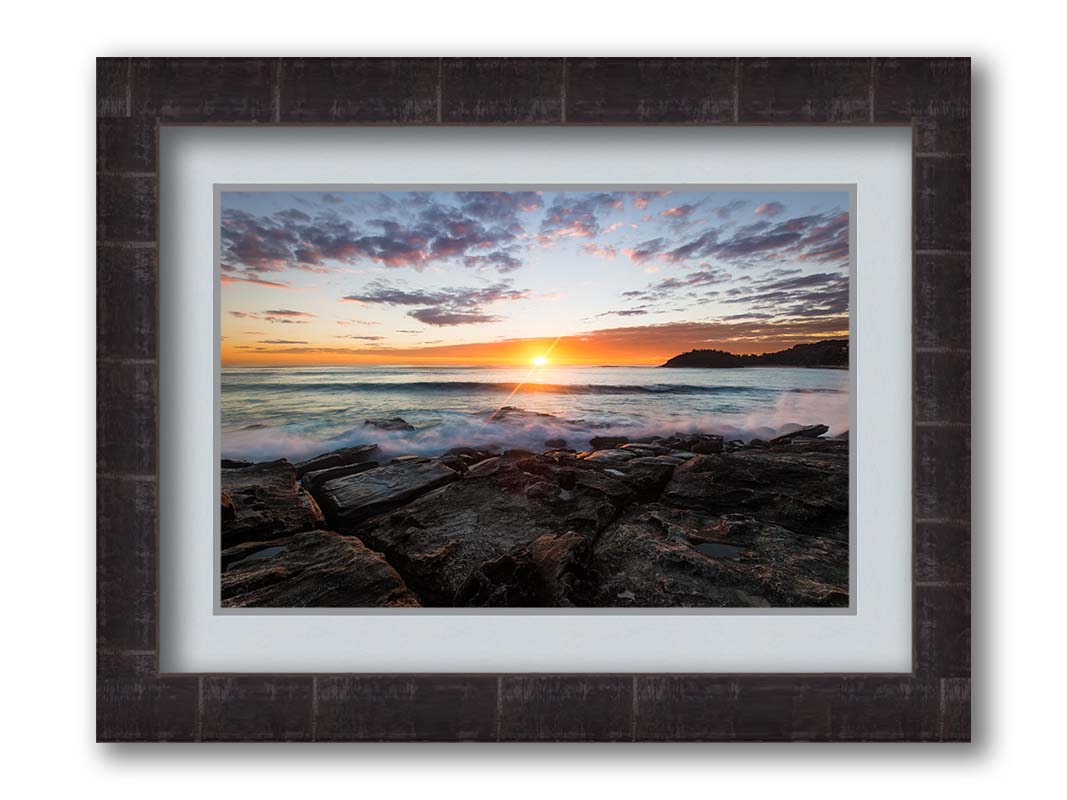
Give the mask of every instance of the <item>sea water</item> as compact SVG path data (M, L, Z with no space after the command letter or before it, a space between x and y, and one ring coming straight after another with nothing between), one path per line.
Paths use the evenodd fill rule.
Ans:
M619 434L634 437L698 431L746 440L771 437L799 425L826 424L833 436L849 429L848 374L847 370L761 367L729 369L634 367L503 367L345 366L341 367L231 367L221 371L221 456L261 461L278 458L301 459L344 446L374 441L391 454L436 454L458 445L544 450L546 439L563 439L575 450L587 449L590 436ZM384 431L364 424L367 419L401 417L416 429L412 431ZM503 405L523 409L527 414L494 415Z

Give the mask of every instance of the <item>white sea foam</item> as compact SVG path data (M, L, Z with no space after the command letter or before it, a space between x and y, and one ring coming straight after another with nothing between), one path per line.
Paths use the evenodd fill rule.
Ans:
M528 392L521 388L507 399L517 382L510 372L466 368L390 368L224 371L222 389L223 417L222 456L260 461L282 457L297 460L356 443L377 442L388 454L436 454L460 445L543 450L547 439L563 439L574 449L586 449L592 436L617 434L636 438L680 432L718 433L730 439L770 438L798 425L826 424L833 436L849 429L848 373L843 371L794 369L668 370L649 368L558 368ZM399 416L415 426L415 431L385 431L362 423L364 419ZM494 412L504 404L549 415L511 413L494 420ZM440 382L430 391L415 387ZM673 392L663 387L689 387Z

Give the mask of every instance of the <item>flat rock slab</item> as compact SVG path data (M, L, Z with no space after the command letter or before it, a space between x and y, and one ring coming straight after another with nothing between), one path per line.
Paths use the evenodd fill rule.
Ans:
M540 455L517 459L501 458L485 461L472 468L464 477L368 524L358 532L361 538L388 558L426 605L451 606L470 575L480 568L487 581L469 585L459 602L482 605L489 596L519 598L519 588L494 589L508 583L505 573L512 568L530 569L530 558L537 562L541 557L522 548L540 537L573 533L594 538L635 496L623 481L602 473L562 466ZM530 591L547 596L564 596L544 582ZM510 553L510 557L496 564L488 564ZM549 538L541 544L557 541Z
M578 587L592 587L588 595L575 597L575 605L645 607L839 607L848 605L848 544L835 539L796 534L774 524L737 514L719 516L657 504L635 506L599 536L585 571L586 581Z
M646 506L637 507L602 533L597 541L587 570L592 577L592 592L576 599L575 605L590 607L668 607L765 607L770 605L765 596L747 590L731 564L707 557L685 538L668 536L659 522L650 518Z
M799 428L771 439L772 444L789 441L798 438L815 438L826 434L829 430L828 426L819 424Z
M639 500L650 501L658 498L669 481L677 465L677 460L662 456L652 456L635 458L617 467L623 476L623 481L637 496Z
M664 455L670 452L669 448L657 444L645 443L628 443L619 446L619 449L626 451L633 452L637 455L642 456Z
M362 444L340 449L319 455L294 465L298 479L311 472L320 471L331 468L356 464L365 464L376 465L375 459L381 455L377 444Z
M343 458L338 454L334 453L324 453L294 465L295 472L298 479L311 472L320 471L329 468L341 466L344 464Z
M380 554L366 548L358 538L340 535L330 531L308 531L293 536L279 552L256 558L252 557L233 565L222 577L222 603L224 607L304 608L327 607L418 607L420 603L416 595L411 592L397 573Z
M374 462L365 463L342 464L307 472L300 478L301 486L313 493L326 482L330 480L364 472L373 469L377 466Z
M264 552L272 551L276 553L285 548L291 541L291 537L283 537L263 542L246 542L223 549L220 554L221 568L223 572L235 565L247 559L254 559Z
M348 528L376 515L392 510L432 490L457 480L460 474L443 464L425 461L394 464L347 476L326 481L317 490L316 495L332 525L343 528Z
M316 502L298 487L294 466L284 459L278 461L259 463L236 469L221 469L222 492L229 498L230 508L226 508L221 529L222 546L226 548L247 541L265 541L322 526L323 516Z
M592 452L582 460L598 463L604 466L622 464L634 458L638 457L638 453L632 451L617 449L603 449Z
M724 454L697 456L676 468L662 495L663 502L679 507L697 509L719 514L742 513L760 520L776 523L796 532L830 536L848 540L849 493L847 448L834 443L838 447L833 451L794 450L790 448L756 449Z

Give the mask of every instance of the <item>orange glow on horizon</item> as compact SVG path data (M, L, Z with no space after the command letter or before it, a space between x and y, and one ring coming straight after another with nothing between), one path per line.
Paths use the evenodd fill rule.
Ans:
M221 344L222 366L344 366L348 365L487 366L550 368L560 366L630 366L659 365L674 356L695 349L719 349L738 354L771 352L785 349L799 343L849 337L846 320L842 330L834 330L832 326L812 331L768 332L764 335L712 340L684 331L659 334L652 327L638 333L634 328L617 333L611 330L553 338L511 339L487 342L415 347L338 347L334 342L297 347L265 346L226 339Z

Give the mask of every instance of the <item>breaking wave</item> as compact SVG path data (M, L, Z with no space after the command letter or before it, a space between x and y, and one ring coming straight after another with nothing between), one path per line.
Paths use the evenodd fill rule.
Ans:
M621 435L636 438L680 432L715 433L742 440L765 439L787 432L790 426L826 424L834 436L850 428L847 371L782 369L736 370L679 370L677 375L653 368L554 369L544 382L519 383L526 370L499 371L462 368L405 369L368 367L309 371L277 369L222 372L222 456L260 461L283 457L297 461L344 446L375 442L391 455L436 455L456 445L544 450L549 439L563 439L571 449L586 450L592 436ZM389 432L363 423L367 419L401 417L415 429ZM520 409L496 416L502 405Z
M296 393L307 392L344 394L353 392L386 393L404 392L413 393L481 392L490 393L545 393L569 395L606 395L675 394L682 395L779 394L779 390L748 386L669 384L624 385L602 384L565 384L529 382L424 381L420 382L377 382L355 383L332 382L318 383L255 383L241 384L240 389L247 391L266 391L284 393ZM788 391L803 392L837 392L841 390L830 388L799 388Z

